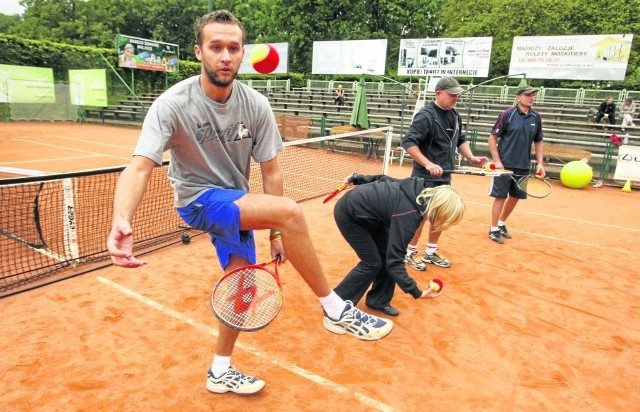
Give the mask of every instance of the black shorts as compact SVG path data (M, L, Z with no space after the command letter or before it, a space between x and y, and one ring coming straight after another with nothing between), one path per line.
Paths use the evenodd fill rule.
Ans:
M507 176L497 176L493 177L489 192L489 196L501 199L505 199L509 196L520 199L527 199L527 193L519 188L514 180L510 176L506 175ZM528 175L529 171L528 169L513 169L514 174L513 176L516 180L523 176Z
M423 179L424 181L424 188L439 187L437 186L445 185L449 185L452 183L449 181L431 180L427 179Z

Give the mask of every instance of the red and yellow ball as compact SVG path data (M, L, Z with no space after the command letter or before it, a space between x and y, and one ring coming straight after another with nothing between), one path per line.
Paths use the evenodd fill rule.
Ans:
M252 66L258 73L265 74L272 73L278 66L280 61L277 49L271 45L267 44L259 44L254 47L250 55L250 62Z

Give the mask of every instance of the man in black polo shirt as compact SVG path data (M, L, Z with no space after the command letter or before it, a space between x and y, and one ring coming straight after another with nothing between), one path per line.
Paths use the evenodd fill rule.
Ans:
M539 113L532 109L538 89L530 86L519 87L516 93L517 104L501 113L491 132L488 141L488 146L496 168L512 170L516 177L529 174L530 167L531 145L535 147L535 157L537 164L536 174L544 175L543 156L543 142L542 121ZM503 238L512 239L511 235L507 229L505 222L514 209L520 199L526 199L527 194L518 188L517 184L509 176L493 177L489 195L495 198L492 209L491 228L488 236L495 242L502 244Z

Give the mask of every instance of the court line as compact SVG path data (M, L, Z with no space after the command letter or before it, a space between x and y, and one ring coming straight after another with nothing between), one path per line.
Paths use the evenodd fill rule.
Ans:
M510 228L509 231L515 233L519 233L527 235L533 237L573 244L601 249L603 245L596 243L590 243L547 235L531 232L516 230ZM616 248L609 248L606 250L610 251L640 256L640 252L637 252L632 250ZM475 223L476 226L487 228L486 224Z
M58 158L51 158L36 160L28 160L20 161L6 162L0 161L0 164L14 164L35 163L39 163L55 161L71 160L84 159L91 158L104 157L104 155L98 154L93 154L95 155L85 156L66 157Z
M296 365L281 359L272 357L267 353L253 347L249 345L237 342L235 346L252 354L260 358L267 359L273 364L277 366L315 383L326 387L335 392L342 394L351 394L359 401L368 407L385 412L390 412L394 410L392 407L344 386L322 377ZM118 290L124 294L137 300L165 314L194 327L199 330L216 337L218 336L217 330L194 320L145 296L133 291L118 283L98 275L97 279L104 284Z
M118 145L101 142L91 141L89 142L85 139L75 138L60 136L54 136L51 138L68 140L78 142L87 143L91 143L91 145L111 147L121 149L127 149L133 151L135 145L135 141L132 145ZM39 138L34 136L33 139Z
M624 230L635 232L640 232L640 229L632 228L623 226L613 225L588 220L565 217L543 213L535 212L519 209L518 209L517 213L524 213L543 217L548 218L555 218L555 219L571 221L579 223L585 223L593 225L596 225L608 228ZM484 203L471 201L465 201L465 203L478 205L491 208L493 206Z
M16 141L20 141L31 144L36 144L44 146L53 147L60 149L64 149L73 151L78 152L85 153L107 157L115 158L129 161L132 157L123 157L90 151L63 146L52 144L40 142L34 142L29 140L21 139L13 139Z

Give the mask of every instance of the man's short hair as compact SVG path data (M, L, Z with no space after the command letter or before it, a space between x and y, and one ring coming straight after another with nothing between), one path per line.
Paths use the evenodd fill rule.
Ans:
M202 47L202 31L205 26L213 23L234 24L238 25L242 33L242 41L244 45L245 30L244 26L230 11L222 9L204 15L196 20L194 26L196 44Z

